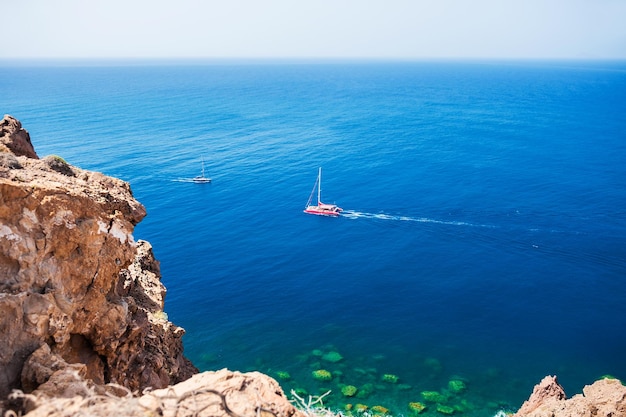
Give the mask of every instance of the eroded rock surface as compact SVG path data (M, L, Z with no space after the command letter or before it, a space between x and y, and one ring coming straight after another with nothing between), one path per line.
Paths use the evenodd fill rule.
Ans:
M133 197L129 185L124 181L72 166L59 157L37 158L28 134L14 118L6 115L1 122L0 163L0 334L0 401L14 388L30 391L42 386L56 373L64 370L78 373L95 384L117 383L133 391L149 387L162 388L185 380L198 370L184 357L181 338L185 330L168 322L162 311L165 291L160 281L159 267L148 242L135 242L132 234L134 227L146 214L145 208Z
M626 388L618 379L601 379L583 388L583 394L576 394L568 400L563 389L558 383L555 376L547 376L535 387L530 397L513 417L626 417Z
M0 124L0 154L5 153L9 153L18 156L24 156L37 159L38 157L31 142L29 133L24 129L18 120L9 115L5 115Z
M94 387L82 382L77 372L66 374L66 380L72 380L73 394L64 397L48 398L33 395L16 397L26 401L27 417L64 417L74 415L104 416L121 415L132 417L156 416L179 417L193 416L202 417L306 417L303 413L295 408L287 399L277 382L266 375L257 372L243 373L224 369L214 372L204 372L174 386L146 393L139 397L124 394L118 389L117 393L101 391L106 389L111 390L115 387Z

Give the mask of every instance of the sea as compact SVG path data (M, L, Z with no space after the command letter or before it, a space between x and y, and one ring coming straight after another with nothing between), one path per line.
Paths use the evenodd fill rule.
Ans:
M425 406L421 416L489 416L518 409L544 375L556 375L570 397L603 376L626 380L626 61L470 61L264 60L43 62L0 61L0 111L20 119L40 157L54 154L83 169L98 171L127 181L149 215L134 229L134 238L152 243L167 291L165 310L170 320L185 329L184 353L202 371L223 369L263 372L277 379L288 398L321 399L325 407L357 416L366 407L371 414L417 415L416 402ZM322 167L322 200L344 208L338 218L312 216L302 212ZM210 185L180 181L200 174L203 162Z

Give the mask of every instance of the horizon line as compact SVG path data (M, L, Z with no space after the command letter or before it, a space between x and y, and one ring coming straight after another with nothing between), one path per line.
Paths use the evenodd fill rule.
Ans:
M626 62L626 57L620 58L604 58L596 57L592 58L568 57L278 57L246 57L239 57L6 57L0 57L0 66L20 64L45 64L70 65L81 64L88 65L113 64L141 65L150 64L154 65L173 64L204 64L253 63L257 64L264 63L272 64L279 63L292 64L303 63L331 63L364 62L378 63L393 62L409 63L446 62L502 63L529 62L541 63L578 62L594 62L615 63Z

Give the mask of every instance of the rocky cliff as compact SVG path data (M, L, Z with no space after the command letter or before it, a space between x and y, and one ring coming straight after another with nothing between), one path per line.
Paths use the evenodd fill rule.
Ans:
M513 417L622 417L626 417L626 387L617 379L606 378L596 381L591 385L584 386L582 394L578 394L568 399L562 387L557 381L556 376L546 376L539 384L535 386L532 394Z
M314 414L305 414L294 407L285 397L278 383L274 379L257 372L243 373L224 370L200 373L185 381L168 388L147 392L140 396L120 395L123 391L118 390L118 395L112 395L110 391L106 395L82 382L75 382L73 395L64 397L42 398L38 396L19 394L13 398L25 400L26 404L23 409L27 411L26 417L63 417L83 415L96 417L113 416L139 417L154 416L181 417L306 417ZM316 417L333 416L328 412L322 410L314 412Z
M13 387L30 391L47 382L52 373L71 364L78 364L82 374L97 384L115 382L136 391L149 387L162 388L189 378L197 370L184 356L181 338L185 331L168 321L162 311L165 291L160 281L159 267L148 242L135 242L132 234L134 226L147 214L144 207L133 198L129 185L120 180L71 166L60 157L52 156L40 159L32 146L29 135L15 118L6 115L0 124L0 276L0 398L5 397Z
M160 281L159 265L148 242L134 240L132 233L135 225L146 215L145 208L133 198L129 185L120 180L72 166L58 156L39 158L32 145L28 132L12 116L5 116L0 125L0 416L29 414L33 416L112 415L296 416L301 415L287 399L276 381L259 373L244 374L225 370L197 374L197 370L183 355L182 337L184 330L168 321L163 311L165 290Z

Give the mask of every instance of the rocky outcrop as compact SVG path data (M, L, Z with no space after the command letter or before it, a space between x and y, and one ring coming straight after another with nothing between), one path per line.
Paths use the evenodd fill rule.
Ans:
M626 417L626 388L618 379L601 379L583 388L583 394L578 394L567 400L564 390L557 381L556 376L547 376L535 387L530 397L513 417L593 417L597 416L610 417Z
M224 416L228 415L245 416L297 416L301 415L287 399L278 383L273 379L259 372L241 373L224 369L216 372L207 372L197 375L186 381L167 389L158 390L143 396L139 402L143 407L154 410L167 408L179 410L177 414L186 414L182 410L195 409L199 416Z
M25 156L30 158L39 159L34 149L27 131L23 129L21 123L16 119L9 115L5 115L0 124L0 154L5 153L10 153L16 156Z
M133 198L129 185L123 181L72 166L59 157L37 158L28 134L14 118L6 115L1 122L0 151L0 327L3 341L0 345L0 400L16 387L28 392L41 387L54 396L54 384L62 384L62 375L78 374L95 384L116 383L134 391L146 388L163 388L191 377L198 370L183 356L182 337L184 330L168 321L163 311L165 289L161 283L159 267L148 242L135 242L132 234L134 227L146 214L145 208Z
M518 413L520 417L532 412L538 408L553 402L559 402L567 398L564 390L560 384L558 384L556 376L546 376L541 382L534 387L533 392L527 401L524 402Z
M78 376L74 375L73 392L65 397L43 398L37 395L15 394L12 401L23 400L28 417L64 417L74 415L102 416L123 415L129 417L161 416L178 417L188 416L207 417L250 417L254 416L269 417L306 417L288 401L278 383L274 379L257 372L243 373L223 370L198 374L185 381L168 388L149 392L139 397L132 396L127 392L124 396L118 387L116 396L101 390L114 387L100 387L100 393L96 388L87 384Z
M129 185L120 180L80 169L55 156L39 159L31 145L29 135L13 117L5 116L1 123L0 162L0 332L0 415L7 415L7 409L20 416L27 412L29 416L110 415L285 416L303 416L287 399L276 381L259 373L243 374L226 370L196 374L197 370L184 356L181 338L185 330L168 321L163 309L165 289L161 283L159 266L147 241L134 241L132 233L135 225L146 215L144 207L133 198Z

